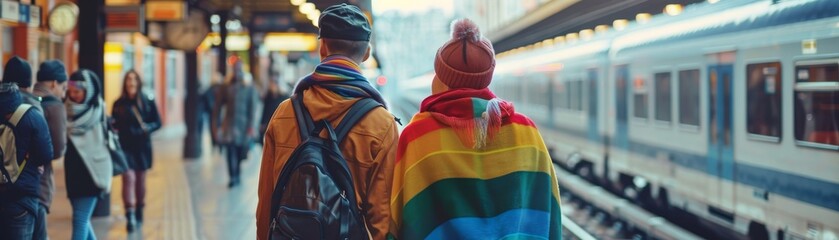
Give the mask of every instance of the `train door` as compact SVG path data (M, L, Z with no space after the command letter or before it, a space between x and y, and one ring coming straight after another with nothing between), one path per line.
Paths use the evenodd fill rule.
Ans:
M588 69L587 74L588 90L587 95L588 109L587 107L588 115L588 123L587 134L590 141L599 143L601 141L599 133L598 101L598 87L599 89L598 80L598 76L597 69Z
M732 92L733 84L732 65L726 64L724 65L715 65L709 66L708 73L709 106L708 111L709 120L708 159L707 172L716 179L710 186L709 193L710 199L724 206L731 207L732 201L727 200L733 200L733 189L731 181L733 181L734 162L733 137L732 124L733 120L732 111Z
M616 68L616 92L615 96L616 116L616 127L614 143L616 147L626 151L628 148L628 114L627 105L628 85L629 73L627 65L623 65Z

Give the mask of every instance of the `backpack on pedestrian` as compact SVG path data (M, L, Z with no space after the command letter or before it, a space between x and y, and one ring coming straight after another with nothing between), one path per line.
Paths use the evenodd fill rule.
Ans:
M272 219L270 227L269 239L367 239L368 235L362 214L358 207L352 176L338 144L346 137L352 127L370 111L382 105L370 98L363 98L355 103L335 129L326 119L315 123L302 101L302 94L292 96L292 105L295 113L301 139L301 143L294 151L280 174L272 196ZM320 133L325 130L328 134L327 138L320 137Z
M23 161L18 162L16 142L14 131L14 129L27 111L34 106L28 104L22 104L8 117L3 117L0 126L0 158L3 162L3 166L0 170L2 173L2 178L0 178L0 185L12 184L15 183L26 165L29 156L24 157Z

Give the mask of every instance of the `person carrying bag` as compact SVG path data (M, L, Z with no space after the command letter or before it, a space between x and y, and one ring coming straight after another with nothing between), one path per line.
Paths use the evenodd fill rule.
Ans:
M123 202L126 210L127 228L128 232L132 232L140 227L143 221L143 209L145 205L146 180L146 173L152 166L152 153L151 134L162 126L156 103L150 97L143 93L143 82L136 71L130 69L124 78L122 95L114 104L112 115L118 135L113 135L116 142L120 143L127 163L127 169L123 175Z

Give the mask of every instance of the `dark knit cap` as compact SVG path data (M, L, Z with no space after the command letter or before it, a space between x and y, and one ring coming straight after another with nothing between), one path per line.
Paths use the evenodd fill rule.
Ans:
M64 82L68 80L67 72L64 65L61 61L57 60L48 60L41 64L37 73L37 81L49 81L54 80L60 82Z
M343 4L330 6L321 13L318 23L319 27L319 38L337 39L355 41L369 41L371 34L371 27L367 18L358 7L342 3Z
M9 60L6 64L3 72L3 76L2 81L7 82L15 83L21 88L27 88L32 86L32 72L29 63L25 60L17 56L15 56Z

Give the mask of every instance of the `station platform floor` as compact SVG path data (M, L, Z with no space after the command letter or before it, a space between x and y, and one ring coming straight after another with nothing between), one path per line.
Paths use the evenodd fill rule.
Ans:
M204 142L202 158L185 160L182 156L184 127L168 127L155 134L153 140L154 160L153 167L147 174L147 189L145 219L142 229L129 235L126 230L124 212L121 195L121 177L114 177L110 200L111 211L109 216L93 218L92 223L97 239L256 239L255 212L257 202L257 186L261 151L261 146L257 145L252 149L248 159L242 163L242 184L232 189L227 188L228 180L227 167L224 159L220 153L212 149L208 138ZM66 193L63 162L54 162L56 185L56 193L48 219L48 232L51 239L69 239L72 232L71 220L72 212Z

